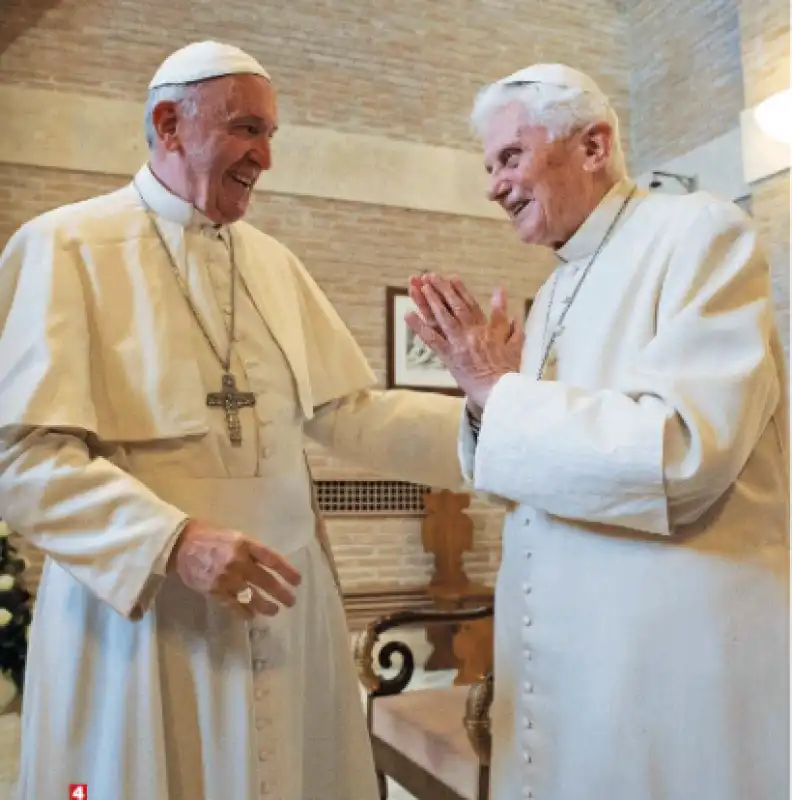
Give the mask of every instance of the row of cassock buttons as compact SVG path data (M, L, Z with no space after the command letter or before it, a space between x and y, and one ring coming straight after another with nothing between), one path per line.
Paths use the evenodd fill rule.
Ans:
M533 723L527 707L533 693L533 686L531 682L526 680L523 687L525 697L522 704L523 712L523 760L525 765L531 765L533 760L528 740L533 730ZM527 580L522 586L525 614L523 618L523 656L525 663L525 667L527 671L527 663L532 660L532 653L529 646L528 638L533 621L530 615L529 601L532 590L531 584ZM524 784L522 788L522 796L527 799L535 800L535 795L531 788ZM526 561L533 557L531 550L526 547L525 554ZM526 519L524 524L528 527L531 523L531 519Z

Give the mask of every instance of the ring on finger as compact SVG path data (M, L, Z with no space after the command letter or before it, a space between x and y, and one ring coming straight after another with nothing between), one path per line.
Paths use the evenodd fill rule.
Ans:
M246 605L251 603L253 598L253 589L248 585L245 589L237 593L236 597L239 603Z

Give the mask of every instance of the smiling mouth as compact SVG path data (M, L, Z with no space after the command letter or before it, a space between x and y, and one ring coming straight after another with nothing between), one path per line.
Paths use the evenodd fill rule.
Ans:
M246 188L246 189L251 190L255 183L255 179L240 175L231 174L230 176L232 180Z
M513 205L509 208L509 212L512 219L516 219L523 210L529 206L532 202L532 200L526 200L521 202L520 202Z

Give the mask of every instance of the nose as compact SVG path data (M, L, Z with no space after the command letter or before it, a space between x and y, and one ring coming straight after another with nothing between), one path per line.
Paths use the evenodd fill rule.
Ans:
M486 194L488 200L502 203L508 194L509 190L509 185L499 172L493 172L490 177L489 184Z
M261 136L249 153L250 158L257 166L260 170L265 171L270 169L272 164L271 139L269 136Z

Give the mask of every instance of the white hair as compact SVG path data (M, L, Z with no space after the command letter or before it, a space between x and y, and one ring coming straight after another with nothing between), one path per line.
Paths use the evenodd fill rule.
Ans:
M185 115L193 115L197 109L197 101L194 84L183 85L171 84L154 88L149 92L145 106L144 126L146 141L151 151L158 137L154 126L153 113L156 106L163 101L172 102L178 104Z
M489 85L479 92L475 100L470 119L475 134L481 138L493 115L503 108L514 103L520 103L525 113L525 121L527 125L545 128L551 140L562 139L578 129L599 122L607 122L613 131L610 165L617 178L625 176L627 171L620 135L618 117L607 98L599 92L587 91L577 87L530 81L499 81Z

